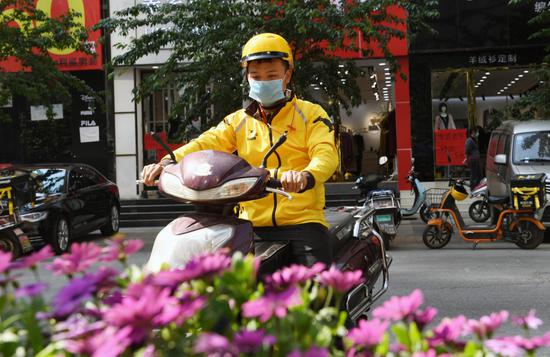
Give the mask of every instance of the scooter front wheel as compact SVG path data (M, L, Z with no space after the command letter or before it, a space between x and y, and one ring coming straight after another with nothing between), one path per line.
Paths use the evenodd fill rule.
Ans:
M544 231L540 230L533 222L525 220L521 220L512 233L516 235L514 242L517 246L523 249L535 249L543 242L544 238Z
M490 209L488 203L484 200L477 200L472 203L469 208L469 215L471 219L478 223L482 223L486 221L490 218Z
M452 234L452 225L448 222L444 222L441 226L437 225L430 225L426 226L423 235L423 242L428 248L433 249L438 249L442 248L448 244L451 238Z
M439 213L431 211L430 208L430 206L428 206L424 204L425 205L422 205L420 209L419 214L421 218L424 223L428 223L429 220L434 218L438 218L439 217Z

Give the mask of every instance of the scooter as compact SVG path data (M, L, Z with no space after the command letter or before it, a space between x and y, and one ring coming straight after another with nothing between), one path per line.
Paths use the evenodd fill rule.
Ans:
M442 195L439 207L432 209L441 216L430 220L423 233L423 242L428 248L436 249L442 248L449 243L453 232L453 226L449 219L451 217L461 237L465 241L474 243L474 249L480 242L491 242L499 240L507 240L512 242L522 249L533 249L539 246L544 240L544 225L534 217L535 210L529 209L516 209L510 205L510 196L488 196L488 204L502 205L503 209L494 225L466 225L456 204L456 200L464 200L468 195L462 179L450 179L449 184L452 188Z
M269 177L269 171L265 169L267 159L287 139L284 133L265 155L261 167L254 167L238 156L213 150L195 152L185 156L179 163L175 164L175 157L166 145L165 149L171 154L174 164L167 166L160 176L157 185L161 194L177 201L196 205L196 212L187 213L174 220L157 235L145 270L155 272L165 266L176 268L184 266L193 256L226 247L232 252L251 253L260 258L259 276L272 273L288 263L289 244L282 236L279 242L264 242L254 234L251 222L238 218L235 208L239 202L257 199L273 193L292 199L291 195L282 190L280 181ZM365 282L348 292L345 301L345 307L352 323L365 316L373 303L385 293L389 285L389 266L391 259L385 252L383 239L369 224L373 211L363 207L346 207L325 212L330 225L329 234L333 249L335 266L343 270L361 270L364 274Z
M487 221L491 216L490 208L488 202L489 192L488 194L487 178L483 178L477 186L471 191L470 196L472 198L480 198L471 203L468 211L471 219L478 223L482 223Z
M378 188L378 184L388 178L383 175L376 175L372 174L365 177L363 175L356 180L356 185L360 190L362 198L360 200L364 207L373 209L372 223L376 229L383 237L386 251L390 249L391 242L395 239L397 233L397 229L401 221L401 215L399 203L393 190L389 189L384 189ZM388 160L386 156L382 156L379 160L379 166L385 166Z
M413 204L411 208L401 208L400 210L403 217L408 217L413 215L418 212L422 220L426 223L432 218L434 218L430 212L430 208L426 203L426 190L418 178L418 174L414 171L414 157L412 161L413 165L407 176L407 180L411 185L413 189L414 196L414 200Z

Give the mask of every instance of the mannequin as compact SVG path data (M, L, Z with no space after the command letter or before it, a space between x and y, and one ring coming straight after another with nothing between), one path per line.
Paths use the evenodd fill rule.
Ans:
M452 116L448 111L447 104L443 102L442 101L439 105L439 113L435 118L435 130L457 129L455 124Z

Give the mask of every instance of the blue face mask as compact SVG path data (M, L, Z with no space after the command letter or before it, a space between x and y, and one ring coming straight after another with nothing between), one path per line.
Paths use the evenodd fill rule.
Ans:
M285 98L283 91L283 81L282 79L263 81L257 81L249 78L249 82L250 88L249 97L259 102L264 106L270 106L281 100Z

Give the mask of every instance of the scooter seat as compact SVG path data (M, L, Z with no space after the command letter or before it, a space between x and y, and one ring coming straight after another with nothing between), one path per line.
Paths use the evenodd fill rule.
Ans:
M492 230L497 227L495 226L497 225L489 225L491 226L485 225L469 225L462 227L462 230L465 231L486 230Z
M345 211L342 211L337 208L330 208L325 210L325 217L328 224L329 225L328 232L332 246L333 246L333 251L338 251L341 246L353 235L353 228L355 221L353 214Z
M505 204L509 202L509 196L489 196L488 199L488 203L493 204Z

